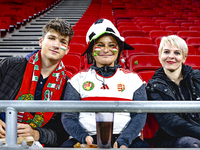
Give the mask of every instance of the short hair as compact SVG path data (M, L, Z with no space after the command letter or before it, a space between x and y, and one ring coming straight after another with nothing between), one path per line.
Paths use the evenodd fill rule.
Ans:
M162 37L158 51L159 53L159 58L161 55L162 51L165 44L169 44L174 45L179 49L182 50L183 54L183 58L184 57L186 58L188 54L188 47L185 41L186 40L184 40L178 36L176 35L168 35L170 36L166 36Z
M74 34L74 32L71 26L67 21L57 18L55 19L50 20L45 26L44 25L42 32L43 30L43 33L42 37L44 38L47 33L52 29L53 29L58 32L63 36L69 36L69 44Z

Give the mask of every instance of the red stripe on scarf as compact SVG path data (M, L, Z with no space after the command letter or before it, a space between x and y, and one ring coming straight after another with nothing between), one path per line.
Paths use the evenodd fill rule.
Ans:
M21 87L15 99L16 100L34 100L34 97L37 84L40 76L41 70L41 49L39 52L31 56L28 61L24 75ZM66 73L65 68L61 60L58 65L50 75L47 80L47 81L44 86L42 93L42 100L48 100L46 101L53 100L60 100L60 99L66 79ZM54 113L55 112L36 112L34 117L30 112L25 112L23 116L22 122L25 123L29 124L32 128L44 126L52 117ZM23 113L19 113L20 116Z

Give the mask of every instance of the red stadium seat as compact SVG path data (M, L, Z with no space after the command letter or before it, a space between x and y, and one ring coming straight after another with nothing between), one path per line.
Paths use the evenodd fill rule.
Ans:
M153 21L149 17L145 16L144 17L136 17L133 19L135 23L136 22L137 23L138 20L141 20L142 21L143 20L144 21L148 20L148 21ZM141 20L141 19L143 19Z
M156 23L152 22L141 22L137 25L141 28L144 26L158 26Z
M91 25L76 25L72 27L74 31L75 30L88 30L89 29Z
M189 37L200 37L200 33L196 31L179 31L178 30L177 35L185 40Z
M62 59L62 60L65 66L67 71L72 72L70 73L75 74L78 73L81 69L81 60L80 56L71 54L69 54L65 55Z
M189 37L186 39L186 43L194 46L200 46L200 37Z
M158 129L159 127L159 125L153 116L153 114L149 113L147 115L146 123L143 129L143 137L145 140L146 141L149 143L150 143L152 142L148 142L148 140L152 138L153 136L154 138L154 135ZM153 146L151 144L149 145Z
M191 46L194 47L195 51L194 56L195 54L199 55L199 50L198 50L200 46L200 37L189 37L186 39L186 43ZM189 51L190 53L190 48ZM188 47L189 49L189 46Z
M190 66L194 68L195 69L200 69L200 60L199 62L200 58L200 55L188 55L187 59L186 60L185 64Z
M194 26L199 26L199 24L191 23L181 23L181 26L189 28L189 27Z
M173 21L165 19L159 19L155 21L157 25L158 24L159 25L164 22L173 23Z
M193 26L189 27L189 31L190 30L198 31L200 34L200 25L198 26Z
M69 53L74 54L76 54L80 56L85 52L86 48L84 44L76 43L70 43L69 46L70 50L69 48Z
M159 47L161 40L162 37L157 37L154 42L155 42L155 46L156 45Z
M149 32L153 30L163 30L161 27L157 26L143 26L142 29L146 34L148 36L149 36Z
M200 20L195 20L194 22L195 24L199 24L200 26Z
M124 30L139 30L141 29L137 26L130 26L126 25L128 26L119 26L118 29L121 34Z
M162 22L161 24L160 22L160 27L164 29L168 26L178 26L179 28L179 24L175 23L167 22Z
M134 55L158 55L158 47L156 45L152 44L129 44L136 50L123 50L124 57L127 58L131 55L133 54Z
M86 36L81 36L77 35L79 36L74 36L71 41L70 43L74 43L85 44L83 45L87 46L86 41Z
M178 31L184 31L188 29L186 27L174 26L168 26L164 29L168 31L171 31L175 34L177 34Z
M187 44L188 46L188 55L199 55L200 53L199 54L197 49L196 51L196 48L191 44Z
M149 35L152 40L152 43L155 43L155 39L158 37L169 36L167 35L171 35L174 33L172 31L168 31L162 30L164 31L157 30L159 31L155 30L152 30L154 31L150 31Z
M146 35L147 34L143 31L137 30L126 30L122 31L121 35L124 37L133 36L145 37Z
M137 25L141 22L154 22L149 18L147 19L134 19L137 21L134 21Z
M85 36L85 38L88 30L81 30L77 29L72 31L74 31L74 36Z
M126 25L124 26L128 25L135 26L137 25L133 22L118 22L117 24L117 28L118 27Z
M126 62L126 66L129 70L134 72L147 71L154 71L158 69L158 68L162 66L161 65L158 58L158 55L130 55L127 60Z
M192 21L188 20L177 20L174 22L180 25L183 23L192 23Z
M1 27L0 30L1 28L3 32L3 29L7 31L9 31L10 27L10 25L11 17L4 17L0 16L1 23Z
M86 48L84 44L75 43L71 43L70 42L69 47L70 48L68 54L77 55L80 57L81 57L81 69L87 68L86 67L87 64L86 55L82 56L83 53L85 52Z
M150 38L148 37L140 37L128 36L130 37L126 37L125 40L128 44L152 44L152 42Z

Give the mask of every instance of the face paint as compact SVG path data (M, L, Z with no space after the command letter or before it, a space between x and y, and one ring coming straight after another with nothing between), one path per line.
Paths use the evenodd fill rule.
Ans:
M117 54L118 50L116 47L115 47L113 47L113 52L116 52Z
M96 56L97 56L97 52L100 52L101 48L99 47L95 47L95 49L93 55Z
M66 51L67 47L68 46L66 46L62 44L61 43L60 49Z

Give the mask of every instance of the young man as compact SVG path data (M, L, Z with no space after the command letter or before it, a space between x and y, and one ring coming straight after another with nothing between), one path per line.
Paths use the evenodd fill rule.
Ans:
M25 58L16 57L3 59L0 63L0 99L3 100L52 100L59 100L63 98L62 93L63 89L65 89L65 83L68 79L65 68L61 60L65 54L67 54L69 50L68 46L73 35L73 30L70 24L60 19L53 19L44 26L43 31L43 36L39 39L39 44L42 49L30 55ZM18 137L32 136L36 142L38 141L45 146L60 146L68 137L68 135L64 129L61 122L61 113L45 112L38 112L34 113L24 112L18 112L18 124L17 131ZM2 117L0 123L0 138L5 138L5 124Z

